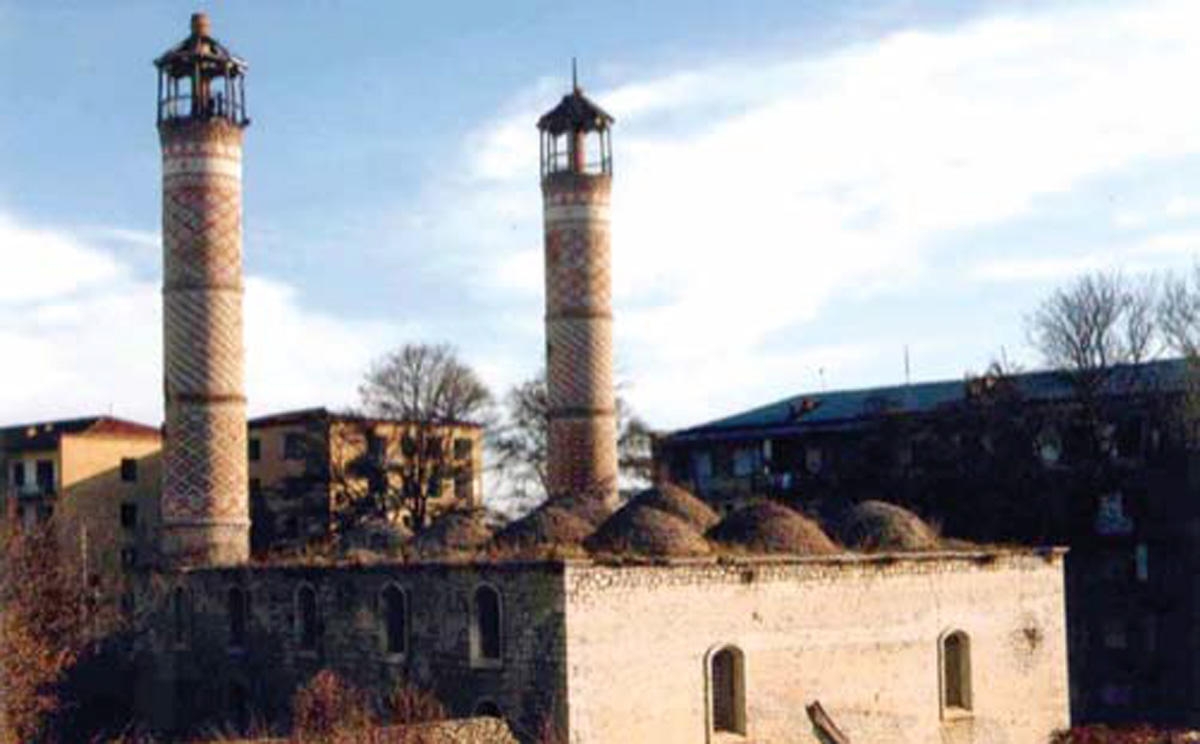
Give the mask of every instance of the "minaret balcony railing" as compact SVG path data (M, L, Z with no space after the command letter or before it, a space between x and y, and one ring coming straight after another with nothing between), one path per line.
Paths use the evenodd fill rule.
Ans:
M244 107L240 101L233 101L219 93L207 99L195 99L191 94L181 94L176 96L166 97L159 101L158 116L158 123L171 121L223 119L242 127L247 121Z

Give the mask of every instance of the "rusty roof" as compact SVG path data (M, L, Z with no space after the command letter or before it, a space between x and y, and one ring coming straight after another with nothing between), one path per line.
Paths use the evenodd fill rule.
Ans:
M128 436L154 438L162 437L157 427L109 416L92 416L79 418L27 423L0 428L0 449L11 452L43 450L56 448L63 435Z
M372 417L350 411L337 412L322 406L279 412L253 418L247 421L250 429L277 426L320 423L327 424L338 422L355 422L371 424L415 424L415 421L378 417ZM474 429L482 429L482 424L466 421L447 421L438 423L445 426Z

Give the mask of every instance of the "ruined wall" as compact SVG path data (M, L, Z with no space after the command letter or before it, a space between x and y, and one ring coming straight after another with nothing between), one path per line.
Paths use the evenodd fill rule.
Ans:
M152 589L156 606L150 668L142 676L139 707L163 729L184 729L215 720L234 720L247 713L284 720L293 690L322 668L330 668L364 688L383 692L405 679L433 691L454 716L469 716L485 701L497 706L519 735L537 729L544 711L556 710L560 719L566 719L560 692L564 684L562 620L562 565L550 563L483 566L442 564L347 566L310 566L198 569L158 576ZM469 637L469 601L477 586L485 583L499 590L503 607L501 664L484 666L472 662ZM407 592L410 625L408 652L401 657L386 653L380 593L391 582ZM302 650L298 639L295 597L302 584L317 591L320 622L319 642L313 651ZM242 587L248 594L250 615L245 646L231 649L227 599L230 587ZM190 603L186 642L174 643L170 596L175 586L185 587Z
M436 564L198 569L160 576L160 603L154 635L154 669L143 677L142 705L166 728L236 717L237 703L269 718L285 718L291 692L320 668L331 668L366 689L383 692L403 678L433 690L456 716L471 715L485 700L500 709L521 739L530 742L546 710L574 743L747 741L818 743L804 706L818 701L855 744L1031 744L1069 723L1061 555L1007 552L673 562L668 564L605 566L583 561L468 565ZM711 736L708 660L715 649L733 644L744 654L746 737ZM471 595L484 582L500 590L504 609L502 663L483 666L472 661L469 625ZM954 629L970 635L972 711L964 716L942 708L938 641ZM386 653L380 593L390 581L408 593L411 641L403 657ZM321 629L317 648L305 652L297 642L295 594L301 585L312 585L319 598ZM246 645L230 648L227 597L230 586L246 589L251 610ZM174 645L167 597L175 584L186 587L192 599L186 644Z
M744 654L747 740L758 742L817 742L804 707L817 700L855 744L1026 744L1045 741L1050 732L1069 723L1061 554L944 555L937 557L863 558L687 564L637 568L570 564L566 574L566 599L570 742L656 741L690 743L722 740L711 735L706 658L725 644L735 644ZM938 637L954 628L970 634L974 713L958 720L941 720Z

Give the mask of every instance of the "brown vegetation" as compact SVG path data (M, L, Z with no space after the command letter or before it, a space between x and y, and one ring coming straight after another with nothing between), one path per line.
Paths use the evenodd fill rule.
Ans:
M937 532L915 514L901 507L881 501L869 500L861 503L852 508L841 521L839 527L839 537L846 546L854 550L868 551L919 550L933 550L939 548L940 542Z
M512 550L518 552L535 552L545 548L567 549L579 546L594 530L594 526L574 513L550 501L525 516L508 524L495 535L493 543L500 550Z
M823 555L841 552L839 546L824 533L816 522L785 506L773 501L762 500L743 507L727 515L723 520L708 531L707 536L712 540L724 546L756 553L808 555Z
M1050 744L1187 744L1200 742L1200 733L1193 731L1168 731L1147 726L1140 726L1116 728L1101 725L1078 727L1055 733L1051 739Z
M491 539L491 533L486 524L483 510L464 510L448 511L441 515L412 541L411 546L418 557L425 559L437 559L452 558L475 553Z
M703 556L711 553L711 548L705 539L692 525L675 515L647 506L630 503L618 511L603 524L584 544L590 552L602 554L624 554L669 557Z
M322 670L312 677L306 685L298 690L293 698L293 736L300 741L311 741L352 742L356 733L370 728L373 724L373 716L362 692L330 670Z
M12 531L0 537L0 636L0 743L9 744L57 739L54 731L55 717L64 703L64 686L68 673L87 649L90 615L82 580L60 553L53 527L48 524L20 532Z
M708 530L721 520L719 515L707 504L683 488L674 484L667 483L655 488L648 489L639 493L630 502L634 504L655 508L681 518L701 532Z

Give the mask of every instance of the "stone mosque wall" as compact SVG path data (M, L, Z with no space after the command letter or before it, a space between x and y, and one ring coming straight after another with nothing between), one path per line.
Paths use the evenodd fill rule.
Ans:
M1061 553L951 553L891 557L847 556L842 559L795 559L628 568L572 564L565 574L570 742L653 741L660 744L726 741L713 732L710 658L721 648L735 646L744 659L745 740L757 742L818 742L805 707L818 701L853 744L1043 744L1051 731L1069 725ZM969 637L971 712L942 707L938 640L957 630Z
M405 678L437 693L454 716L469 716L489 707L505 716L521 739L530 741L548 710L572 743L749 741L818 743L805 706L818 701L855 744L1026 744L1045 741L1051 731L1068 725L1061 552L973 552L713 561L675 560L649 564L606 565L590 561L193 569L176 575L188 598L185 633L178 637L170 587L164 587L155 626L154 674L143 675L144 704L167 729L207 720L235 720L249 710L269 718L285 716L291 692L321 668L331 668L364 688L382 692ZM731 646L741 654L745 739L715 733L712 655ZM956 630L969 639L970 711L943 706L941 642ZM480 658L474 623L480 586L495 590L500 601L498 656L495 660ZM390 585L404 592L407 614L405 652L388 653L382 595ZM315 644L306 649L297 599L304 586L315 592L318 622ZM248 615L242 642L231 639L230 590L243 591Z

